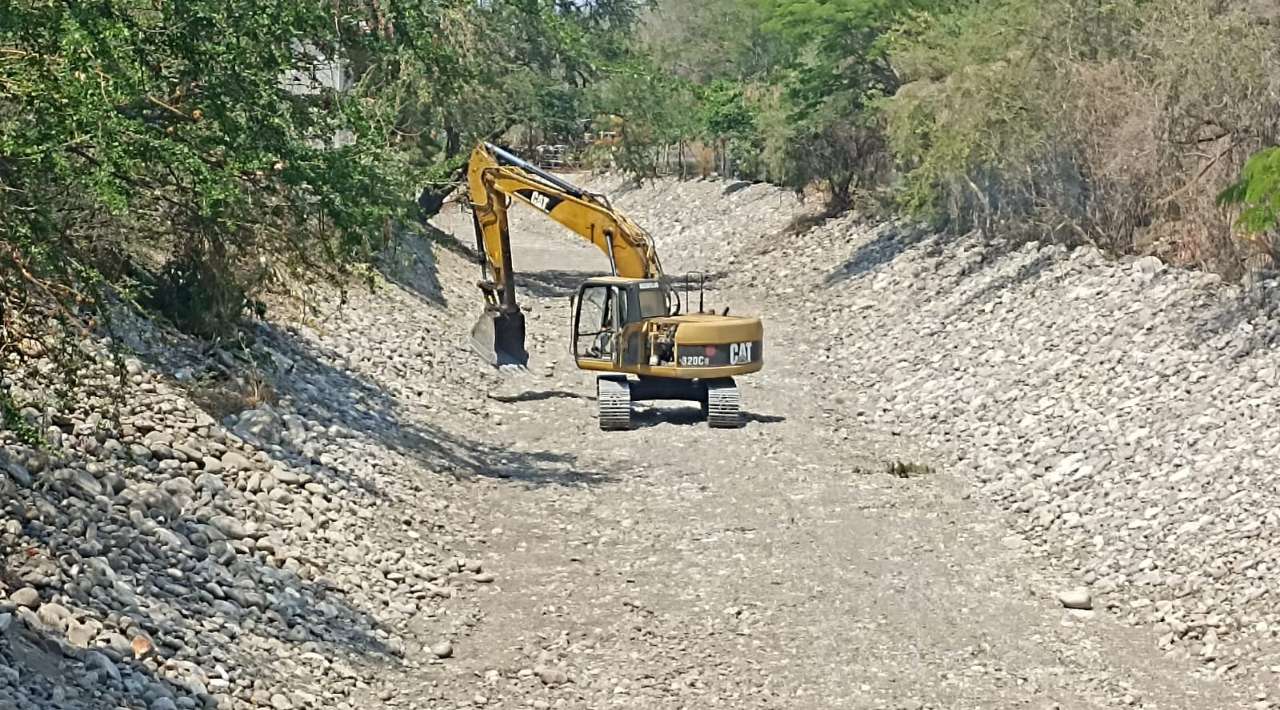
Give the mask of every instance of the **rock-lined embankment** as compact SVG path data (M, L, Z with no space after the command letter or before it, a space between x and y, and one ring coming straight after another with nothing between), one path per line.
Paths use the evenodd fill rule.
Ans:
M983 493L1008 511L1014 526L1122 618L1151 625L1159 647L1176 656L1190 655L1218 674L1280 671L1280 586L1280 492L1275 473L1280 434L1272 419L1280 400L1280 282L1264 280L1246 291L1204 273L1169 268L1152 258L1110 260L1091 247L1072 249L1035 243L1013 248L979 238L939 236L892 225L870 226L851 218L832 220L800 235L734 240L734 226L698 227L702 213L741 213L744 235L789 197L758 185L718 199L703 195L686 204L684 186L661 183L619 198L676 251L731 261L739 284L811 338L769 345L794 349L805 362L832 364L814 374L842 402L837 409L852 430L888 430L916 440L982 487Z

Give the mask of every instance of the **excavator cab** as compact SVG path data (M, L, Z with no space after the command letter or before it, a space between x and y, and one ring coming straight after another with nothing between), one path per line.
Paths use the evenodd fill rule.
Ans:
M572 349L576 362L587 369L596 369L605 364L614 367L643 365L647 357L645 323L652 319L665 317L678 310L678 299L666 284L656 279L633 279L617 277L601 277L588 280L582 284L572 302L574 306L572 340Z

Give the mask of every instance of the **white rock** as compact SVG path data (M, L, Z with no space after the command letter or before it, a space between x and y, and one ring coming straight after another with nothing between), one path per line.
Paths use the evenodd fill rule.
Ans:
M1087 610L1092 609L1092 598L1090 592L1086 589L1082 588L1060 591L1057 596L1059 602L1065 607L1071 609Z

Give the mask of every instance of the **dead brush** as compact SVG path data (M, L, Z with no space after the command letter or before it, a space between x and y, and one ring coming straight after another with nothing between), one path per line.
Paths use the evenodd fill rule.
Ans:
M253 370L242 375L230 378L222 377L201 379L190 388L188 394L192 401L216 420L221 420L227 416L266 405L272 405L278 402L278 394L272 384L259 371Z
M197 380L189 389L188 394L192 400L214 418L220 420L229 415L278 403L279 396L271 380L259 363L259 358L243 339L239 343L244 365L224 351L215 356L215 369Z
M906 462L895 460L886 464L886 473L891 476L903 479L913 478L931 474L935 471L929 465L913 462Z

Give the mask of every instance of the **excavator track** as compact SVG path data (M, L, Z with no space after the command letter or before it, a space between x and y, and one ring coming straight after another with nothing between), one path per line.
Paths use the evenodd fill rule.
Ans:
M708 424L713 428L741 428L745 423L741 412L739 391L733 380L731 378L707 383L707 416Z
M610 431L631 429L631 399L630 386L625 377L608 377L602 376L597 379L597 386L599 417L600 429Z

